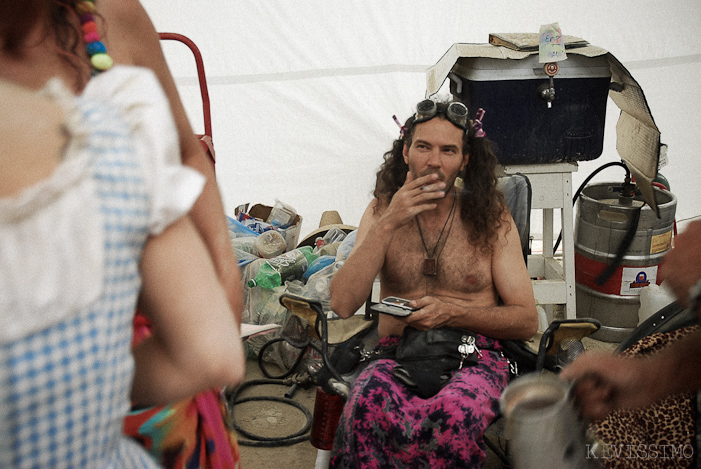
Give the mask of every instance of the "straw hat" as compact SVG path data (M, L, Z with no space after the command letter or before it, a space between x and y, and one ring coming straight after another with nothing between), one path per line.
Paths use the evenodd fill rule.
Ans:
M334 210L335 211L327 211L323 212L319 224L319 228L308 234L303 240L299 242L298 247L303 246L309 246L314 247L316 238L322 237L330 230L335 227L336 227L342 230L347 234L357 229L357 227L349 225L343 224L342 220L338 212Z

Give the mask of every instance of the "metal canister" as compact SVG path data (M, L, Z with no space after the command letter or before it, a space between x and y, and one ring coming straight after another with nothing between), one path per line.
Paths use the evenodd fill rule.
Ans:
M646 285L659 284L657 280L658 266L671 246L676 204L676 198L671 192L654 188L660 217L638 195L630 199L619 198L615 183L601 183L587 186L582 191L578 200L574 234L577 316L597 318L603 326L591 337L606 342L621 342L638 326L639 294ZM620 257L618 264L605 279L600 276L618 256ZM619 255L619 248L632 232L632 239L627 249Z
M325 450L332 450L335 435L343 408L345 402L342 396L328 393L320 386L317 388L310 441L311 445L318 449Z

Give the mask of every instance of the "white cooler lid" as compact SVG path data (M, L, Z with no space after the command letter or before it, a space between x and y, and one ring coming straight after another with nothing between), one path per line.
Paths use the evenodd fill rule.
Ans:
M465 57L459 58L452 69L453 73L463 79L474 81L493 81L514 80L547 79L548 77L543 68L544 64L539 63L537 53L521 59L499 59L483 57ZM604 55L589 57L569 53L567 60L558 62L559 71L554 79L589 78L610 78L611 74L609 63Z

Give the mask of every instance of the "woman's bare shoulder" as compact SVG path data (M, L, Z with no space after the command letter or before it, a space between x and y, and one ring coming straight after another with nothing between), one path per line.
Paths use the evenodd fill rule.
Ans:
M117 63L131 65L150 66L149 57L153 52L153 48L160 48L157 32L146 11L138 0L99 0L96 4L96 9L104 21L104 41L107 46L108 52Z
M0 169L0 196L9 196L49 176L58 164L63 146L66 140L63 123L66 116L59 105L33 91L0 79L0 94L3 98L3 106L0 106Z

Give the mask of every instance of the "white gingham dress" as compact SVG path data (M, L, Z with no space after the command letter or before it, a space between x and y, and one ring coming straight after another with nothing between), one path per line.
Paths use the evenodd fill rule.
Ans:
M117 67L91 80L81 97L74 97L55 81L44 90L66 109L70 141L61 164L52 176L12 198L0 199L0 468L22 467L69 468L158 467L145 450L122 434L122 418L130 409L129 395L134 369L131 353L132 321L140 285L139 260L148 235L158 233L189 209L201 190L203 181L199 174L180 166L176 132L164 94L151 72L133 67Z

